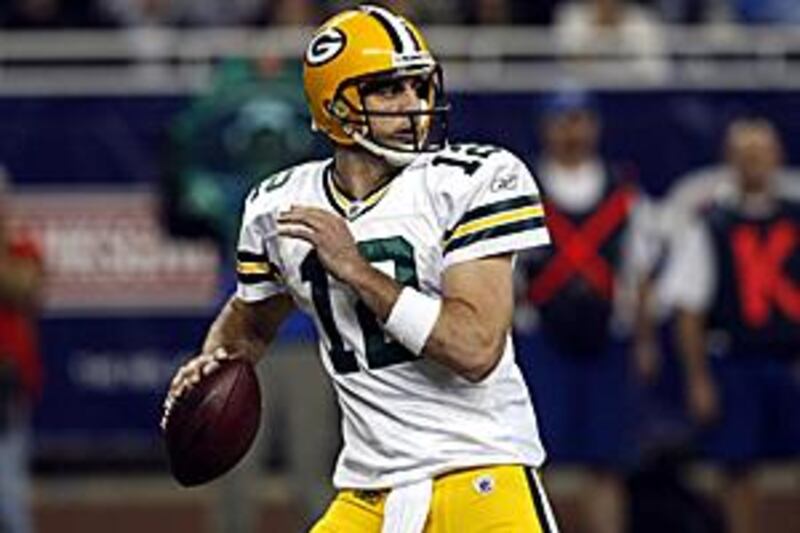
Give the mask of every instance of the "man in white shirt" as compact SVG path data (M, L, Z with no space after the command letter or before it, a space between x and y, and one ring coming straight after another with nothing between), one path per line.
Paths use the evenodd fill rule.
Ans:
M684 231L665 281L665 295L678 311L679 342L684 361L687 407L701 431L700 444L705 453L726 468L725 507L732 533L759 532L753 470L764 458L800 456L800 417L796 416L800 398L800 204L783 195L777 178L781 160L777 131L765 120L753 119L736 122L729 132L732 190L702 214L695 225Z

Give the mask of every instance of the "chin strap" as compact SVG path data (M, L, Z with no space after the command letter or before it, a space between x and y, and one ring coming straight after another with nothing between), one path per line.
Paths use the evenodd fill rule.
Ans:
M420 154L425 153L423 150L415 151L413 146L408 144L409 150L402 150L394 149L388 146L379 144L351 125L342 124L344 130L359 145L374 155L383 159L393 167L400 168L407 166L417 158ZM420 102L420 110L425 111L430 107L425 100Z

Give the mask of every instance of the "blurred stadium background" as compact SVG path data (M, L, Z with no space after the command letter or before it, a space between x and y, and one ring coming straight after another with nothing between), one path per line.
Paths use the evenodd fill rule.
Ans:
M260 443L247 464L225 479L196 490L182 490L167 476L157 427L161 401L171 372L196 348L211 315L232 286L229 257L241 198L249 185L272 170L327 150L308 131L298 64L312 27L346 3L305 0L2 0L0 6L0 165L9 184L10 231L31 235L43 250L48 278L39 327L46 380L33 420L34 523L39 533L88 533L104 531L291 532L325 501L328 470L336 445L334 409L314 361L313 335L302 317L289 323L262 374L270 413ZM800 30L800 2L729 0L654 0L631 3L639 17L631 26L588 33L570 26L559 0L413 0L387 3L419 22L443 65L452 107L451 137L505 145L531 162L539 151L538 126L543 100L552 92L575 86L594 92L603 122L603 151L610 159L624 163L646 193L658 201L685 172L720 160L723 131L731 118L753 114L771 119L782 135L789 164L800 164ZM759 510L764 532L800 532L800 480L796 466L764 469L759 478ZM571 517L582 472L564 471L549 482L566 532L580 532L580 521ZM691 487L710 495L720 487L713 468L700 460L685 470Z

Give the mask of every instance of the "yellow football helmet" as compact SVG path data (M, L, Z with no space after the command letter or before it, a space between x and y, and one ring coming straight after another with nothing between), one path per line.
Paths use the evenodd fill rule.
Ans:
M363 5L358 8L347 10L331 18L314 33L306 52L304 62L304 86L313 121L313 127L323 132L336 144L345 145L357 144L397 166L408 164L421 152L436 151L446 143L448 107L444 100L441 68L433 57L419 30L409 21L385 8L371 5ZM407 77L419 77L425 80L420 109L394 112L368 110L364 104L364 87L383 81ZM406 116L415 135L413 142L401 145L383 143L371 134L369 116Z

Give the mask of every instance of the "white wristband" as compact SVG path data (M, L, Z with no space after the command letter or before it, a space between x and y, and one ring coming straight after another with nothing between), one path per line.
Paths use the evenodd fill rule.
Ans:
M434 327L440 313L441 303L440 299L428 296L410 287L404 287L401 292L391 311L384 328L391 336L416 355L420 355Z

